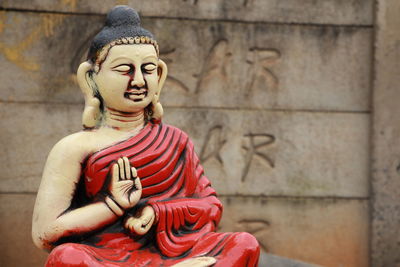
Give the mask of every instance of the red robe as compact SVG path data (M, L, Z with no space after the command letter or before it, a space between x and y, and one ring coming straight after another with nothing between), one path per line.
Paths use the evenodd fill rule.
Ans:
M157 222L148 233L141 237L133 236L124 229L122 223L123 217L112 225L93 234L89 237L80 237L68 242L57 246L49 255L46 266L169 266L190 258L202 256L211 256L217 259L215 266L257 266L259 254L259 245L253 236L247 233L215 233L222 214L222 203L217 199L215 191L210 185L197 156L194 152L193 144L185 133L178 129L167 125L148 123L139 134L126 140L90 155L86 161L83 171L82 178L84 182L81 192L77 192L80 204L84 198L89 203L95 201L100 195L106 191L110 169L117 159L123 156L128 157L132 166L136 168L143 187L142 198L138 206L151 205L155 210Z

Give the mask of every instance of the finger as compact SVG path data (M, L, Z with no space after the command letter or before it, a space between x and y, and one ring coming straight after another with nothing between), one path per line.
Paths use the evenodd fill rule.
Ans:
M125 223L125 228L129 229L132 233L134 231L134 227L137 223L137 219L133 217L131 217L127 219Z
M136 178L137 176L137 172L136 168L132 167L131 166L132 178Z
M140 223L138 219L133 218L130 223L130 228L132 232L136 233L137 224L138 226Z
M142 190L142 186L139 178L138 176L135 180L135 187L139 190L141 191Z
M130 163L128 158L127 157L123 157L124 164L125 168L124 172L125 170L125 174L127 180L128 179L130 180L131 178Z
M121 180L125 180L125 171L124 162L122 158L119 158L118 161L120 176Z
M124 226L125 228L130 230L131 229L131 225L132 217L129 218L125 221Z
M112 168L112 179L113 183L115 183L119 181L119 168L117 163L115 163Z

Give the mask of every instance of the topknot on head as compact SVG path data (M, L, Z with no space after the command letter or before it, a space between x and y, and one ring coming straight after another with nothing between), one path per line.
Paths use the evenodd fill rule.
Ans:
M120 5L115 7L108 13L104 27L100 31L94 38L90 47L88 54L88 60L101 64L101 63L106 57L109 50L113 45L128 44L137 44L141 43L146 44L152 44L155 48L158 56L159 54L159 49L156 41L152 33L141 27L139 14L132 8Z
M139 15L136 10L127 6L119 5L120 6L115 6L107 15L105 26L111 27L126 26L131 26L136 27L140 26L140 19Z

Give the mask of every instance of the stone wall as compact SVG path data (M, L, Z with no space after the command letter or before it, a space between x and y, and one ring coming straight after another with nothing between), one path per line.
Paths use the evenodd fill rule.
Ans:
M165 109L165 122L183 129L191 136L210 180L224 203L225 209L220 231L248 231L256 236L265 252L325 266L368 266L370 262L370 214L371 108L373 71L379 74L380 65L374 62L374 0L330 0L326 1L300 0L295 3L289 0L210 0L120 1L106 0L100 5L95 1L69 0L3 0L0 4L0 105L1 129L0 133L2 170L0 177L0 232L4 237L0 243L0 266L42 266L46 254L35 248L30 239L30 223L32 210L46 156L53 145L63 136L79 130L83 101L74 77L78 64L84 60L90 40L103 24L105 12L116 4L129 4L141 12L144 27L155 33L161 50L161 58L169 65L169 76L163 91L161 100ZM374 84L381 87L390 78L380 74ZM384 261L377 245L376 263ZM373 131L375 141L383 124ZM390 5L395 0L379 0ZM386 102L377 102L383 110ZM375 244L386 243L384 237ZM395 123L391 117L387 123Z

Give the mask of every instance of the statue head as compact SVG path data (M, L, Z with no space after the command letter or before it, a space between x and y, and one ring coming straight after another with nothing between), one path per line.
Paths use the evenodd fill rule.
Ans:
M94 38L90 47L87 60L79 66L77 74L78 83L85 96L85 108L82 119L83 127L92 128L98 125L105 107L123 112L134 112L145 111L147 120L160 120L164 111L159 101L160 92L167 76L167 68L165 63L159 59L159 48L153 35L141 27L138 13L133 9L127 6L115 6L108 14L105 24L101 30Z

